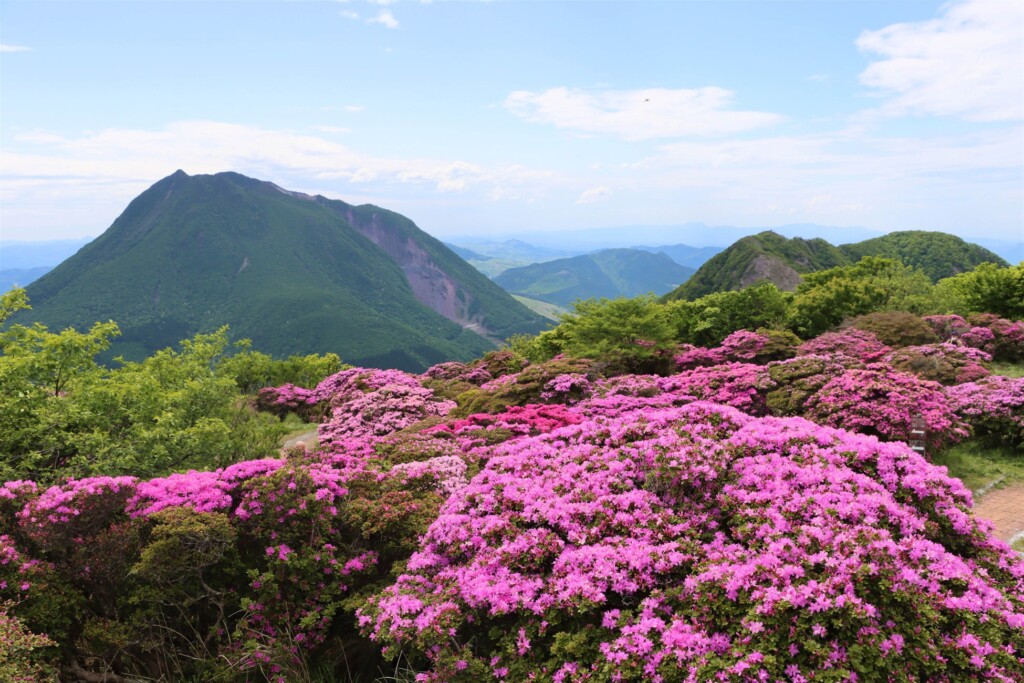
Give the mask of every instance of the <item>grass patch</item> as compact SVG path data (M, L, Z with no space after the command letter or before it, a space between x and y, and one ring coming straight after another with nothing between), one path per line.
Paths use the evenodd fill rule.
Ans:
M1009 363L1003 362L1001 363L993 363L989 364L989 368L994 375L1000 375L1012 378L1017 378L1024 377L1024 363Z
M281 438L281 443L301 434L311 431L317 427L317 423L309 423L304 421L294 413L288 413L283 422L284 427L288 430Z
M971 491L977 491L998 482L1000 485L1024 482L1024 456L1019 449L1007 446L993 446L975 439L957 445L932 455L931 459L934 464L947 466L950 475L959 478Z
M531 310L545 317L555 321L559 321L562 314L566 313L568 309L554 304L518 295L512 294L513 298L523 304Z

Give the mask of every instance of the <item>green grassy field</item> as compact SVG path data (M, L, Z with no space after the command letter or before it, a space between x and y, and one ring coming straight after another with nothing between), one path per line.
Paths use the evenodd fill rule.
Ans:
M531 310L545 317L555 321L559 321L561 315L567 311L567 309L557 305L518 295L512 295L514 299L521 303Z
M970 440L930 456L934 464L947 466L951 475L961 479L968 488L976 492L996 485L1000 486L1024 482L1024 451L1018 448L988 445L978 440Z

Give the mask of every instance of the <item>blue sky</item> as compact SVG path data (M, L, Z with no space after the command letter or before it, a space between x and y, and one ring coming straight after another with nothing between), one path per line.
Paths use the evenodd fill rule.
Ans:
M749 2L283 2L72 2L4 0L0 7L0 238L53 239L100 234L137 193L179 168L191 174L234 170L296 190L399 210L436 236L554 231L623 225L671 225L692 222L757 228L796 223L867 227L873 230L936 229L971 237L1024 241L1024 4L1017 0Z

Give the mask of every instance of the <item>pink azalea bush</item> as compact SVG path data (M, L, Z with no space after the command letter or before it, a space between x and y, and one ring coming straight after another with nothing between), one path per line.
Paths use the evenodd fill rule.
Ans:
M423 387L414 376L398 371L367 370L362 368L353 368L326 379L316 388L317 396L331 405L330 417L318 427L318 439L322 447L330 449L343 448L346 441L384 436L407 427L428 417L445 415L457 405L454 401L438 398L431 389Z
M970 492L903 445L817 426L802 419L754 418L724 406L699 403L597 419L498 445L480 473L448 499L401 576L360 611L363 630L392 653L418 651L431 665L420 681L540 681L855 680L898 671L910 681L1015 680L1024 674L1024 563L969 516Z
M848 328L838 332L828 332L821 335L800 345L797 350L798 355L811 355L828 356L843 357L862 363L868 363L878 361L891 351L890 347L881 342L874 333L854 328Z
M961 332L957 337L965 344L979 348L992 355L994 360L1002 362L1016 362L1024 359L1024 321L1011 321L992 314L973 314L968 319L971 329Z
M948 342L945 343L903 347L895 350L885 357L884 362L901 371L916 375L921 378L948 385L976 381L991 374L984 364L991 361L991 356L978 348L963 346Z
M727 336L718 347L706 348L685 344L679 346L674 356L676 368L682 371L702 367L718 365L729 362L747 362L761 364L794 356L800 340L791 333L762 329L755 332L747 330L739 330Z
M761 366L745 363L734 362L710 367L700 367L678 373L657 382L662 391L681 392L696 399L733 406L753 415L763 415L767 412L763 394L758 390Z
M923 319L941 341L946 341L961 335L973 327L961 316L953 314L947 315L936 315L924 316Z
M312 407L317 403L313 390L308 389L288 383L278 387L264 387L257 393L256 404L259 409L281 416L291 411L309 419L313 413Z
M1024 446L1024 378L1013 379L1001 376L992 376L979 380L945 388L945 392L950 404L959 417L966 421L978 435L1005 442L1017 446Z
M939 384L896 371L880 363L847 370L827 383L804 403L805 416L820 424L879 436L884 439L906 441L910 439L915 416L923 418L929 444L939 447L963 440L969 433L967 426L957 415Z
M683 344L678 347L674 356L674 360L677 370L683 371L701 367L706 367L720 364L725 361L725 356L720 347L712 348L701 347L690 344Z
M912 418L921 413L936 445L977 433L1024 441L1024 380L989 377L947 388L868 360L883 349L889 362L938 355L960 369L986 362L986 352L956 342L894 352L854 329L791 358L759 365L773 341L761 333L736 333L720 347L695 353L678 374L601 376L591 360L562 358L525 367L514 354L496 353L477 363L437 365L422 376L356 367L331 376L311 391L279 386L266 409L308 409L320 418L321 447L203 472L189 471L152 479L92 476L45 488L27 480L0 484L0 598L21 629L46 635L100 676L106 670L170 681L187 670L194 680L300 680L344 651L346 663L378 672L380 648L419 669L420 681L744 681L887 680L893 671L918 681L1015 681L1024 676L1024 569L1019 558L970 517L970 493L904 445Z

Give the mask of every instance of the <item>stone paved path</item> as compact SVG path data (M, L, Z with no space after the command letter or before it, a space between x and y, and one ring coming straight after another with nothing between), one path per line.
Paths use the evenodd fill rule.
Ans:
M1011 543L1024 537L1024 485L1016 485L990 491L976 499L974 513L976 517L987 519L993 522L996 527L996 536L1003 540Z

